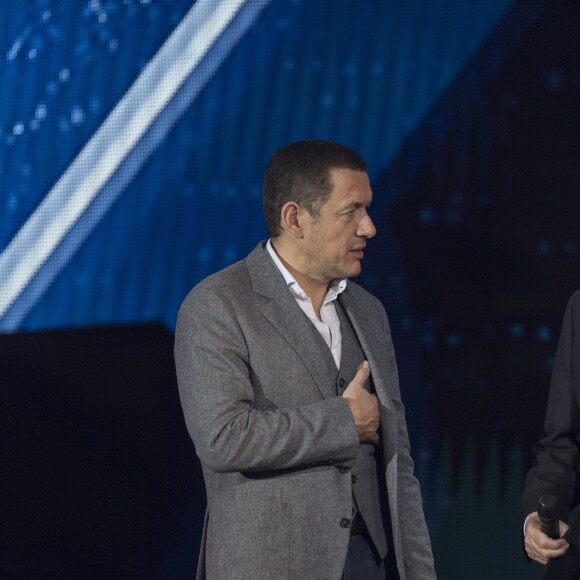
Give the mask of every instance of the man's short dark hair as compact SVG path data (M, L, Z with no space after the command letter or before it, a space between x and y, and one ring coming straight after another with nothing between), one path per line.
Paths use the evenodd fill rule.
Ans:
M281 208L289 201L295 201L305 208L313 217L317 217L320 208L330 195L333 185L330 170L336 168L343 168L359 171L366 171L366 163L358 153L339 143L321 140L303 140L288 145L273 153L266 168L263 181L263 206L266 225L269 235L276 238L281 232L280 226Z

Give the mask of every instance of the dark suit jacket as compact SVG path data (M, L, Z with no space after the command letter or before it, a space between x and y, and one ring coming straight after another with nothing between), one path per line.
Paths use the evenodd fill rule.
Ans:
M317 331L296 303L284 280L262 243L244 260L202 281L186 298L180 310L176 332L175 355L179 388L185 419L203 467L208 503L197 579L253 579L340 580L350 536L342 522L352 514L352 484L348 469L355 461L360 445L348 403L337 395L312 347ZM340 299L368 360L380 406L386 480L394 546L400 577L404 580L433 580L435 575L418 482L414 476L393 348L386 314L378 300L350 281Z
M558 498L559 518L567 523L570 511L578 502L579 479L578 475L580 463L579 454L580 406L579 402L580 392L580 290L570 298L565 313L551 381L544 426L545 436L535 445L535 463L526 476L525 485L522 501L522 518L537 510L538 500L541 495L548 493L554 494Z

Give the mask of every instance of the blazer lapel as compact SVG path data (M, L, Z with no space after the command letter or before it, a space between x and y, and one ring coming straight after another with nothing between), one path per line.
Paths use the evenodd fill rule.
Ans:
M336 373L336 367L326 344L314 326L298 305L288 288L284 279L269 255L265 247L265 242L261 242L255 250L247 257L246 261L254 292L267 299L260 305L260 310L266 318L301 359L314 381L323 398L336 397L336 386L327 378Z
M371 371L371 377L379 403L380 420L382 434L383 454L385 465L389 465L396 454L398 447L398 420L391 399L391 394L393 387L391 383L391 374L385 361L388 356L387 348L393 348L386 340L381 327L373 316L374 308L364 308L364 305L354 298L347 285L347 289L338 297L352 324L363 351L370 365Z
M347 285L346 289L339 296L339 300L351 322L364 353L370 365L372 378L377 395L382 405L386 408L392 408L389 393L392 387L389 383L389 375L383 371L385 359L385 337L381 335L381 330L372 314L372 310L366 309L354 299Z

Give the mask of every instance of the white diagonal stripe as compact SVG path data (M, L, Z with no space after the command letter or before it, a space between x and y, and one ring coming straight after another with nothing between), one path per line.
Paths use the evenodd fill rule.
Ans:
M254 19L269 0L198 0L84 148L5 249L0 256L0 321L80 218L98 196L104 187L186 81L200 64L205 56L247 3L252 4ZM234 42L238 39L234 33Z

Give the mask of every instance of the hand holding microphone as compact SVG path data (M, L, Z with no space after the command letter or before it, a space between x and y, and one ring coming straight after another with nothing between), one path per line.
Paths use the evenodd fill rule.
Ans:
M558 520L557 499L553 494L546 494L539 497L538 510L529 515L526 521L524 529L524 544L526 552L530 558L544 565L553 559L563 556L569 548L568 542L562 537L568 529L568 525Z

